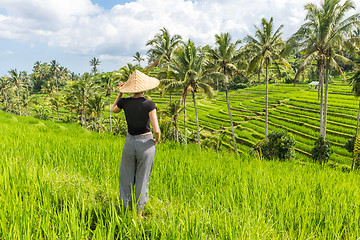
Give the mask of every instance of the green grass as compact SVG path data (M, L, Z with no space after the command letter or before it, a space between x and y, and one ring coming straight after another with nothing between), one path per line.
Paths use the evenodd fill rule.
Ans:
M187 149L177 144L167 143L158 145L150 186L150 200L144 209L149 218L145 221L139 221L134 213L123 211L119 202L118 176L122 147L125 139L114 136L101 135L85 130L74 124L57 124L50 121L42 121L29 117L21 117L0 112L0 209L0 239L311 239L357 239L360 235L360 184L358 180L358 172L347 173L314 164L303 165L292 162L262 161L258 158L245 155L235 156L227 151L217 153L204 150L199 152L196 145L189 145Z

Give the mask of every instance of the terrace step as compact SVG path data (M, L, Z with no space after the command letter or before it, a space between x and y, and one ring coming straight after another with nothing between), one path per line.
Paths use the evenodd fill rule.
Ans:
M285 106L289 108L295 109L307 112L318 113L319 115L319 111L318 110L314 110L306 108L298 107L290 105L285 104L282 106ZM326 114L333 116L342 118L346 118L350 119L357 120L357 117L351 116L352 115L342 114L332 113L328 111L328 113Z
M286 114L292 116L297 117L301 117L310 119L315 120L320 120L317 118L311 117L304 115L292 113L284 111L277 109L276 110L277 112ZM332 121L327 120L327 123L330 124L343 127L346 128L348 128L356 130L356 127L354 126L349 125L345 124Z
M271 115L271 117L288 122L294 124L301 125L299 126L304 126L311 129L318 131L320 131L320 128L307 123L305 123L289 119L285 117L280 117L275 115ZM329 129L327 129L326 132L336 136L347 138L351 138L353 136L345 133L343 133L337 132Z
M309 99L310 101L311 102L303 100L296 97L295 97L291 99L291 102L295 102L297 103L309 105L319 107L319 103L317 102L311 101L311 99ZM345 109L352 111L354 108L350 106L345 105L341 105L341 106L338 104L334 106L335 105L328 104L328 108L329 110L333 109L337 109L337 110L341 111ZM356 108L358 107L356 104Z

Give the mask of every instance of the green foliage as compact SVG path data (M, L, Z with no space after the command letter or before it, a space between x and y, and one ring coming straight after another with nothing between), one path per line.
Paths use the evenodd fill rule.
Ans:
M266 159L273 159L275 158L280 160L281 161L292 159L296 156L295 155L294 150L295 140L291 134L284 131L272 131L269 135L268 133L268 138L261 141L254 147L251 150L251 152L258 152L262 154Z
M237 75L230 80L229 79L228 85L228 89L231 90L244 89L248 87L249 87L249 80L238 75ZM223 91L225 91L225 87L223 86L221 86L220 90Z
M319 161L320 164L322 164L328 161L332 152L331 148L330 143L328 140L323 138L324 137L320 137L315 141L315 145L312 150L312 157L314 160L315 161Z
M353 167L359 168L360 158L360 135L357 135L357 138L356 136L354 146L353 153Z
M122 136L126 136L127 132L127 126L125 116L121 114L117 114L119 115L115 115L112 119L113 123L113 132L115 135Z
M348 152L353 153L354 149L355 142L356 138L356 136L354 136L349 139L347 141L344 145L344 147Z
M354 96L359 97L360 95L360 70L359 70L349 79L349 83L352 87L351 91L353 92Z
M179 131L178 122L178 118L183 115L183 110L184 110L181 104L180 100L178 100L172 101L174 100L170 101L165 109L159 110L160 118L160 127L162 134L162 136L163 140L167 139L177 141L184 142L184 138Z
M42 120L48 120L49 118L49 114L47 110L48 109L43 108L45 107L40 106L35 108L34 109L35 112L34 117Z
M201 144L202 146L212 150L218 151L221 150L224 141L225 133L225 132L223 128L221 130L216 132L212 132L204 130L201 131L201 135L203 138L201 142Z

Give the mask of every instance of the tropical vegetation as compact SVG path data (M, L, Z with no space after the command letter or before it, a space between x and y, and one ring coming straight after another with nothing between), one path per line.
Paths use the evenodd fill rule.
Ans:
M164 98L170 97L169 101L158 100L159 104L163 105L161 121L162 127L171 137L164 134L164 138L187 143L195 140L201 150L202 141L206 147L217 149L226 147L237 152L249 151L243 145L249 148L254 147L261 140L263 132L258 122L250 127L255 133L239 131L245 125L240 123L242 119L250 123L254 113L261 122L263 108L253 102L249 103L245 101L242 91L249 93L258 86L260 90L263 82L266 90L262 93L257 92L264 100L264 138L268 136L270 118L273 127L305 133L297 137L308 146L302 145L300 153L309 156L316 150L316 144L326 142L325 136L338 147L345 145L332 140L333 130L327 132L328 112L333 110L328 108L329 83L337 79L349 80L356 97L357 88L359 49L359 14L347 15L354 6L353 1L326 0L319 6L310 3L305 6L306 15L305 22L296 33L287 40L282 38L282 26L276 27L274 19L262 19L260 27L255 25L255 34L246 36L244 40L238 39L233 42L230 33L216 34L214 45L196 46L190 39L185 42L179 34L171 35L165 27L145 44L151 48L147 51L148 65L142 69L140 63L145 60L139 51L133 55L136 66L130 63L116 71L105 73L99 71L100 59L94 57L89 61L91 69L90 73L74 74L55 60L48 63L36 62L31 74L13 69L9 70L9 75L0 78L1 107L5 111L22 115L32 115L44 119L51 119L59 121L78 122L85 128L102 133L123 132L119 129L113 130L113 124L123 129L122 124L117 124L112 115L110 107L116 93L116 86L127 79L134 70L138 69L160 79L161 84L158 92L149 93L152 98L159 94ZM309 104L320 106L319 135L298 127L287 128L284 120L294 118L288 113L279 120L279 115L287 113L279 111L271 111L274 106L274 100L269 98L269 88L271 84L283 82L288 83L293 76L293 83L298 82L301 75L305 76L300 85L315 80L317 71L319 82L319 103L311 99ZM210 116L201 112L210 110L204 96L220 101L225 91L228 121L221 116ZM315 130L317 117L313 116L305 121ZM193 107L186 103L188 92L192 96ZM231 128L232 146L228 142L227 131ZM285 104L286 98L279 96L277 101ZM347 139L354 135L346 130ZM298 109L292 109L292 114L297 114ZM184 121L178 121L179 116L183 116ZM233 89L240 93L239 98L237 93L232 93ZM318 162L323 162L321 153ZM212 122L210 127L206 122Z
M234 39L230 33L215 34L214 41L205 46L196 45L192 39L186 39L163 28L147 42L147 56L135 51L133 59L136 64L129 63L112 72L102 72L100 59L94 56L89 62L89 71L78 75L54 60L49 63L35 62L31 73L12 69L0 79L0 179L2 190L0 196L0 239L259 239L356 239L360 237L359 200L360 138L359 134L360 104L360 14L349 12L356 8L353 1L325 0L319 5L307 4L305 23L288 39L283 38L282 25L276 27L276 18L262 19L260 24L255 24L255 32L242 39ZM147 92L146 97L156 102L163 143L158 145L150 188L150 200L145 210L149 218L145 221L138 219L135 212L124 211L120 205L117 177L122 145L127 131L124 114L112 115L111 106L117 95L117 85L126 81L135 69L160 79L161 83L157 90ZM315 82L316 89L311 88L310 82Z

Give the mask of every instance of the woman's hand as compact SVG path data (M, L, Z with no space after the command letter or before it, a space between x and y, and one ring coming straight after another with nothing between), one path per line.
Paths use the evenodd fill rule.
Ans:
M154 136L154 140L156 146L160 141L161 137L161 133L156 113L156 109L153 109L153 110L149 112L149 117L151 124L153 128Z
M119 94L114 102L112 107L112 111L115 113L119 113L121 110L121 109L117 107L117 103L122 96L123 93L119 92ZM125 84L124 82L120 82L119 86L118 84L118 89L119 89Z
M120 82L118 86L118 90L119 89L126 83L124 82Z

